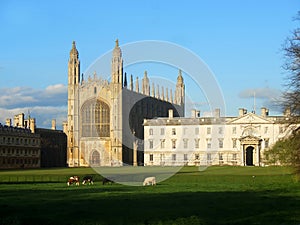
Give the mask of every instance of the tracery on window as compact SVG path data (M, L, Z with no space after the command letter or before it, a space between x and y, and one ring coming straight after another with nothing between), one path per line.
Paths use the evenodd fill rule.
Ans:
M110 135L110 109L108 105L104 102L100 100L92 100L85 102L81 109L82 123L82 129L81 129L83 138L84 137L109 137Z

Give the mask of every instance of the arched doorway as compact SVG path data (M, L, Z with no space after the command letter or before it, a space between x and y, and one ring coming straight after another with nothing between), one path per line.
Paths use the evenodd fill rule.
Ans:
M94 151L93 151L90 157L90 165L100 165L100 153L96 150Z
M250 146L246 148L246 165L249 166L253 166L253 153L254 147Z

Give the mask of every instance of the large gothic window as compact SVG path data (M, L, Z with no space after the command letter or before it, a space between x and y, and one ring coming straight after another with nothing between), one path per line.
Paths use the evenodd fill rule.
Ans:
M85 102L81 109L82 125L82 136L85 137L109 137L110 135L110 110L108 104L104 103L103 101L97 100L92 100Z

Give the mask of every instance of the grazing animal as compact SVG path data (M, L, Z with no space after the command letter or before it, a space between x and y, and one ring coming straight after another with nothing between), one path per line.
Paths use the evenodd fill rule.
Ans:
M79 186L80 182L79 184L79 176L71 176L68 180L67 185L69 186L73 184L76 184L74 185Z
M156 178L154 177L149 177L145 178L145 179L143 183L143 186L149 185L153 185L151 186L156 185Z
M91 183L93 186L93 177L91 176L85 176L83 179L82 185L83 183L85 185L87 182L90 186Z
M110 178L108 178L104 177L102 183L104 186L107 182L107 184L110 183L111 184L115 182Z

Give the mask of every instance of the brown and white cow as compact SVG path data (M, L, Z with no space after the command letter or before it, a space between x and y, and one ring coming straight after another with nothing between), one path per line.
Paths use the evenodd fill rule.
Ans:
M68 180L67 185L69 186L73 184L76 184L74 185L79 186L80 182L79 184L79 176L71 176Z

